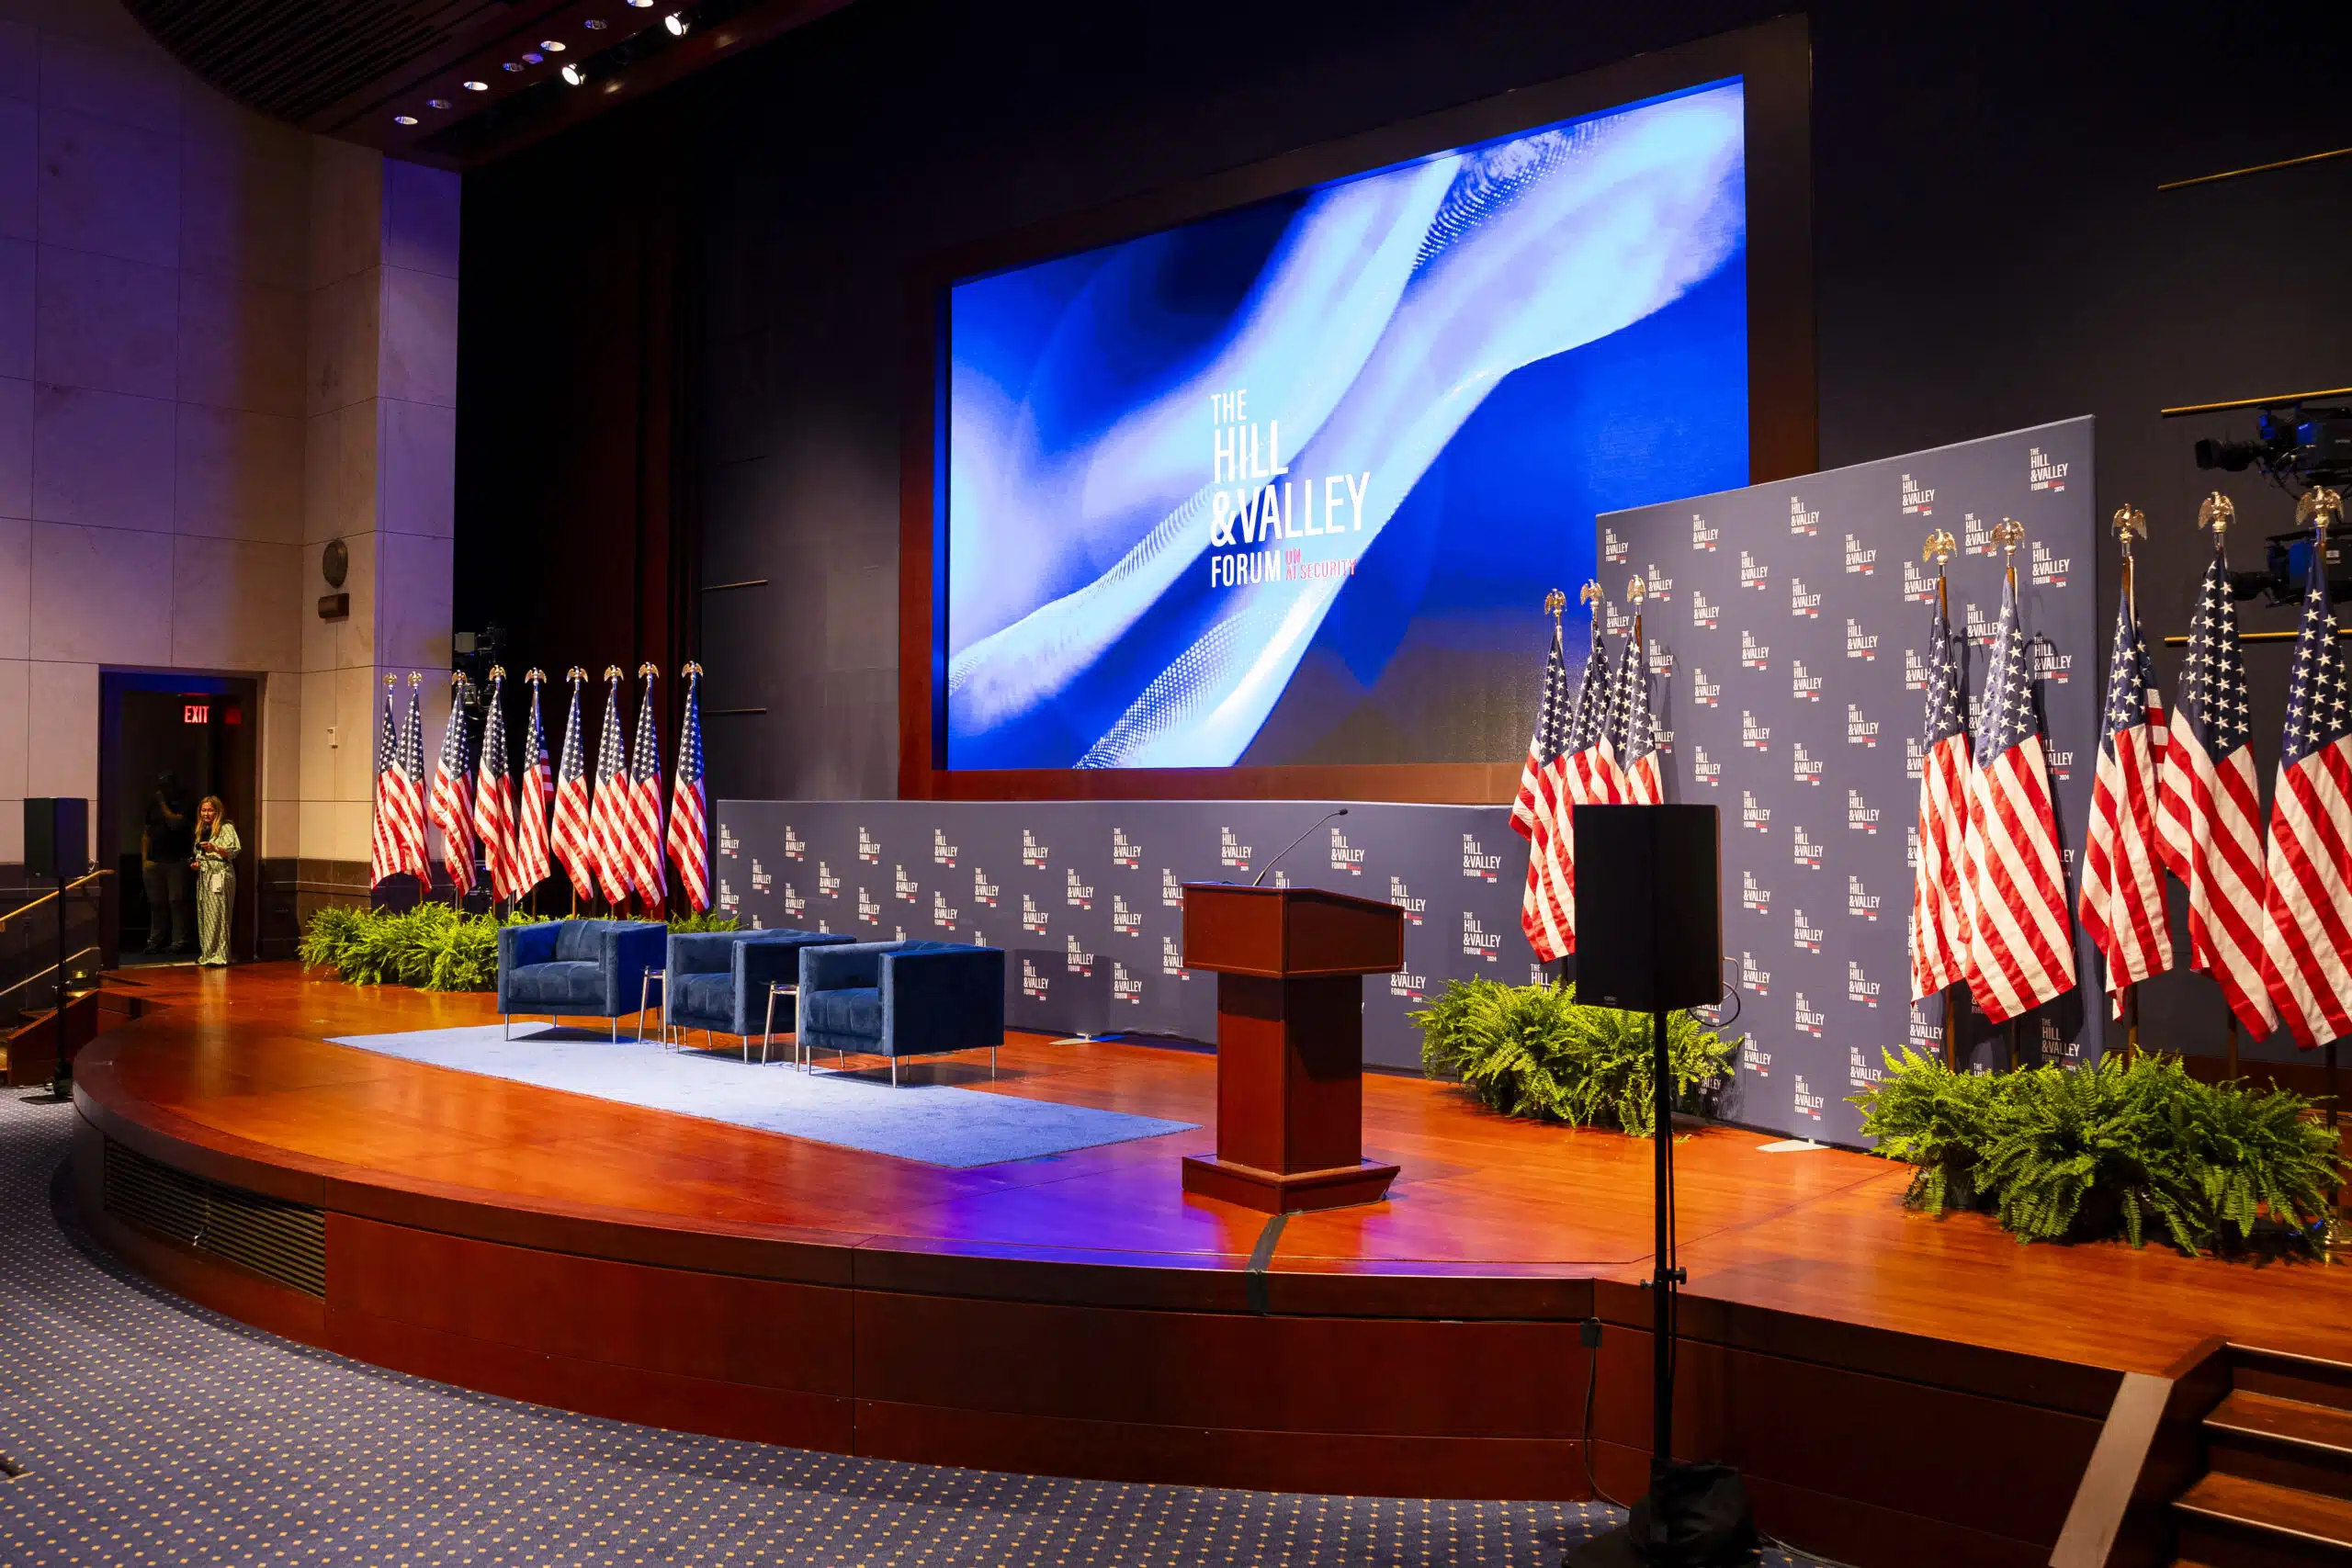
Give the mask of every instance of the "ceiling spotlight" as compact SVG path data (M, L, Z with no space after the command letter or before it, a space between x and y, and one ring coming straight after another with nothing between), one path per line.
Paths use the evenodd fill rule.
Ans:
M663 24L668 32L674 37L684 37L688 30L689 21L684 12L673 12L664 17Z
M503 64L503 70L509 73L520 73L525 67L522 62L507 62Z
M468 80L461 84L466 90L477 92L484 92L488 90L488 83L478 80Z
M560 73L563 81L568 85L575 86L582 85L586 79L586 73L580 62L566 62L561 68Z
M655 0L628 0L628 4L633 8L644 9L651 6Z
M542 40L540 48L549 53L561 52L568 47L561 41L553 39Z
M591 31L605 30L608 24L601 18L588 18L582 22L582 27Z
M415 116L404 114L400 114L393 117L396 124L405 127L412 127L420 123Z
M545 57L542 53L537 51L526 51L522 57L523 61L530 64L535 64L542 62Z
M452 107L451 101L445 98L435 97L428 100L428 107L437 110L447 110Z

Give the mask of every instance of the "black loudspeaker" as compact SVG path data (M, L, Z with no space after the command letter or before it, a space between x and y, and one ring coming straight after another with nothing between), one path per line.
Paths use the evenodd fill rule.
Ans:
M1637 1012L1655 1012L1716 1004L1723 997L1718 809L1711 806L1577 806L1574 807L1577 998L1582 1002Z
M85 798L39 797L23 800L23 839L27 878L47 880L78 878L89 871L89 802Z

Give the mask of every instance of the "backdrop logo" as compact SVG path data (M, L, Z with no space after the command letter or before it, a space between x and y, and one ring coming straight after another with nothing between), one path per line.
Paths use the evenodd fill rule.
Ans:
M1809 591L1803 579L1792 575L1790 580L1792 616L1799 618L1818 618L1822 596L1819 592Z
M1875 548L1864 547L1855 535L1849 533L1845 536L1843 559L1845 573L1874 576L1878 552Z
M1939 1021L1929 1020L1920 1002L1914 1001L1910 1006L1908 1039L1913 1047L1940 1049L1943 1043L1943 1030Z
M1663 572L1657 564L1651 563L1646 566L1645 574L1648 597L1662 601L1670 601L1673 579Z
M1750 953L1743 951L1740 956L1740 985L1742 989L1752 991L1759 996L1769 996L1771 977L1770 971L1758 964Z
M1905 672L1904 682L1906 690L1925 692L1929 673L1924 657L1918 649L1906 648L1905 651Z
M1770 650L1769 645L1757 641L1752 632L1742 627L1740 662L1741 668L1761 671L1768 667Z
M860 922L878 925L881 907L864 886L860 886L856 890L856 918Z
M1220 838L1219 856L1220 865L1227 869L1248 869L1253 852L1252 847L1241 841L1234 830L1229 828L1221 827L1219 830Z
M1096 959L1094 953L1083 949L1075 934L1066 935L1065 959L1067 972L1082 976L1091 976Z
M2035 586L2065 587L2071 565L2071 558L2060 558L2052 556L2044 541L2037 540L2032 543L2030 552L2030 579Z
M1142 917L1139 909L1131 908L1121 895L1114 894L1112 913L1112 929L1115 934L1135 938L1140 936Z
M1692 774L1694 781L1713 787L1720 787L1722 765L1711 760L1703 749L1694 745L1692 752Z
M1879 724L1863 716L1858 705L1849 703L1845 738L1849 745L1859 745L1873 749L1877 746Z
M974 869L974 886L973 897L977 904L989 908L997 907L1001 894L999 886L987 878L984 870L976 865Z
M953 868L959 852L958 847L947 842L944 829L934 827L933 833L933 861L936 864Z
M1049 853L1047 845L1037 840L1030 829L1023 829L1022 865L1027 869L1041 869L1046 866Z
M1770 727L1758 723L1749 710L1742 710L1741 722L1741 743L1744 748L1761 751L1768 750L1770 733Z
M1873 1010L1879 1005L1880 983L1869 980L1860 964L1850 959L1848 963L1847 992L1849 1000L1861 1002Z
M1390 996L1417 1001L1422 999L1428 982L1428 976L1407 971L1391 973L1387 977Z
M1876 835L1880 816L1879 808L1868 806L1860 791L1849 787L1847 809L1847 823L1849 829Z
M1874 662L1879 641L1878 635L1863 632L1857 618L1848 617L1846 638L1846 655L1849 660L1860 659L1866 661Z
M1490 964L1497 960L1501 941L1501 935L1486 933L1476 913L1464 910L1462 916L1462 950L1464 956L1480 958Z
M807 852L807 843L789 824L784 829L784 853L786 858L796 861L805 860Z
M1865 1052L1859 1046L1849 1044L1848 1048L1848 1066L1849 1087L1858 1091L1865 1090L1878 1084L1882 1077L1881 1070L1870 1065Z
M1740 1071L1769 1079L1773 1056L1758 1043L1754 1032L1750 1032L1742 1041L1740 1052Z
M1389 878L1390 886L1389 902L1402 911L1408 924L1420 927L1424 919L1426 899L1411 896L1408 885L1400 878L1393 875Z
M1143 982L1139 977L1132 976L1120 963L1114 961L1111 992L1114 1002L1122 1001L1139 1006L1142 1000Z
M1802 951L1819 953L1823 939L1822 928L1810 924L1801 908L1792 910L1792 938L1795 947Z
M878 864L883 852L879 843L863 825L857 829L857 859L861 862Z
M1904 563L1903 595L1906 602L1929 603L1933 601L1935 591L1935 578L1926 571L1920 562L1905 558Z
M837 874L831 872L829 864L820 859L817 872L817 891L820 897L836 898L840 897L843 882Z
M2065 491L2070 466L2069 462L2055 460L2038 446L2030 446L2027 466L2030 491L2057 493Z
M782 886L780 901L782 912L787 917L798 918L806 911L806 900L789 882Z
M1670 676L1675 667L1675 660L1672 651L1656 638L1648 638L1646 660L1648 671L1654 676Z
M1924 739L1919 736L1912 735L1905 738L1906 775L1911 781L1917 782L1924 776Z
M1614 604L1604 605L1605 613L1605 630L1611 635L1623 634L1632 625L1632 615L1630 611L1622 611Z
M1764 592L1769 587L1769 569L1761 562L1757 560L1749 551L1742 550L1740 557L1738 570L1738 584L1740 588Z
M1627 542L1617 536L1613 529L1604 528L1602 545L1604 563L1612 564L1622 563L1629 559L1629 547Z
M1793 1007L1794 1027L1800 1032L1820 1038L1826 1015L1809 1004L1804 992L1794 992Z
M1752 871L1743 870L1741 900L1743 910L1758 914L1769 914L1772 896L1770 891L1758 884Z
M1816 703L1820 701L1823 677L1808 674L1804 664L1799 660L1792 662L1792 695L1794 700Z
M1790 534L1793 536L1812 537L1817 535L1819 526L1819 514L1817 510L1808 509L1800 496L1792 493L1790 497Z
M2053 748L2047 751L2048 765L2055 777L2063 781L2070 779L2073 769L2075 753L2070 750L2060 750Z
M1763 833L1769 832L1769 824L1771 813L1770 807L1759 804L1751 791L1742 790L1741 826Z
M1794 742L1792 747L1792 782L1818 786L1822 781L1823 762L1810 757L1803 742Z
M1992 523L1980 517L1973 512L1965 512L1963 515L1962 543L1963 552L1968 555L1993 556L1996 548L1992 537Z
M1182 884L1175 876L1171 868L1162 868L1160 888L1160 899L1163 907L1180 908L1183 906L1183 888Z
M1702 629L1713 629L1718 626L1721 607L1709 602L1703 592L1694 590L1691 598L1694 627Z
M718 852L722 858L737 858L740 853L741 840L726 822L718 823Z
M1793 1074L1792 1109L1796 1114L1817 1122L1821 1120L1826 1101L1825 1097L1814 1091L1803 1074Z
M1082 883L1076 869L1067 867L1065 886L1066 903L1070 907L1091 909L1094 888L1091 884Z
M1142 858L1139 846L1128 839L1122 829L1114 827L1111 854L1113 866L1130 870L1138 868Z
M1491 883L1497 880L1501 863L1501 856L1485 852L1479 841L1472 835L1465 833L1462 836L1462 874L1466 878L1480 879Z
M1039 907L1029 894L1023 892L1023 900L1022 927L1024 931L1035 934L1045 934L1047 929L1049 914L1047 910Z
M1817 841L1811 840L1800 824L1792 829L1792 863L1801 868L1816 871L1821 868L1824 846Z
M1871 922L1878 920L1881 896L1869 893L1859 876L1849 873L1849 880L1848 905L1849 915L1860 917Z
M1350 846L1343 833L1334 826L1330 830L1330 867L1335 873L1343 871L1351 875L1361 875L1364 851Z
M944 930L951 930L957 921L959 910L945 904L944 892L934 889L933 905L933 918L935 925Z
M1022 991L1025 998L1041 1001L1047 998L1050 976L1038 969L1034 960L1024 957L1022 961Z
M772 891L775 880L773 873L765 868L756 856L752 861L750 882L752 892L764 895Z
M1693 677L1692 696L1695 704L1711 708L1719 706L1722 687L1719 682L1713 682L1709 681L1703 670L1694 665L1692 671Z
M2037 637L2030 645L2034 679L2058 684L2070 684L2073 654L2061 652L2046 638Z
M1695 551L1713 552L1717 547L1719 530L1710 525L1702 515L1693 513L1691 519L1691 545Z
M1900 477L1901 513L1906 516L1931 516L1937 491L1931 487L1922 486L1911 474L1904 473Z
M1916 823L1906 827L1906 837L1905 858L1907 867L1916 873L1919 863L1919 842L1917 827Z
M739 900L725 876L720 876L719 884L718 907L725 910L734 910L738 906Z
M894 865L894 877L893 886L894 897L902 900L911 902L917 901L919 888L916 881L906 874L903 865Z
M1189 973L1184 969L1181 947L1174 937L1163 935L1161 946L1161 968L1164 976L1189 979Z

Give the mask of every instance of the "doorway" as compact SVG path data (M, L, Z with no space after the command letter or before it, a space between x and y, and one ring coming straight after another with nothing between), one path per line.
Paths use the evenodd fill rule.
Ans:
M230 935L231 957L247 961L255 953L259 908L257 788L258 682L247 677L109 671L101 672L100 761L96 826L100 864L117 872L105 881L104 960L109 966L195 962L193 880L178 873L192 841L196 806L207 795L220 795L242 839ZM150 953L151 939L161 934L166 951ZM159 908L151 899L151 888L169 901Z

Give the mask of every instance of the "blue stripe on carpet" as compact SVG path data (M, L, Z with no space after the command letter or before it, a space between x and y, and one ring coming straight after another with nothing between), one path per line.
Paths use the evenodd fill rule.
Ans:
M746 1064L730 1055L664 1049L655 1042L611 1041L602 1032L550 1026L507 1041L495 1025L334 1038L332 1043L433 1065L946 1167L967 1168L1194 1130L1197 1124L933 1084L902 1086L824 1072L805 1074L783 1064Z

